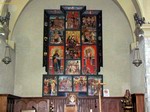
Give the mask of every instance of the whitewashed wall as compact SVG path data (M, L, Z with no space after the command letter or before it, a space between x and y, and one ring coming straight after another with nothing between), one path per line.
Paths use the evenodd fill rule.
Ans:
M15 74L14 76L15 72L14 74L15 70L15 54L13 50L9 50L12 52L10 52L12 61L11 63L7 65L2 62L2 60L4 57L5 52L5 48L6 44L2 41L0 39L0 52L1 50L0 57L0 94L14 94L14 80Z

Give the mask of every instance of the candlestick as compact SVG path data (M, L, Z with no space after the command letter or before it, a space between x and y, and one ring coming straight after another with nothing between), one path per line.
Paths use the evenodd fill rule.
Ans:
M93 112L91 108L90 111L91 112Z

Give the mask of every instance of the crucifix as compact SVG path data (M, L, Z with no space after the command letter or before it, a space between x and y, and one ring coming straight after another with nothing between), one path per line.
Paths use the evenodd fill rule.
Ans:
M100 79L97 85L97 89L95 93L96 95L98 92L99 100L99 112L102 112L102 107L100 106L102 106L101 102L102 104L101 95L101 86L104 85L105 85L105 83L101 83L101 81Z

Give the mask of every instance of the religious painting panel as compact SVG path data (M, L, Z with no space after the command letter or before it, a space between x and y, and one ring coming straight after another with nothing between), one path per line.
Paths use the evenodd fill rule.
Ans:
M77 46L80 46L80 42L81 44L80 39L80 31L66 31L66 46L71 47L69 48L73 48Z
M81 51L81 47L79 46L71 47L67 46L65 51L66 59L80 59L81 57L81 53L80 55Z
M82 43L85 44L96 44L97 36L97 28L96 30L97 26L97 15L95 15L94 11L86 11L82 17Z
M80 27L80 12L78 11L67 11L66 14L66 29L79 29Z
M57 83L57 76L45 75L43 75L43 96L57 96L57 88L58 84Z
M92 14L92 10L90 14L90 10L89 13L82 17L82 29L96 29L96 15L94 15ZM92 14L92 15L91 14Z
M87 76L73 76L73 91L76 92L87 92Z
M68 75L80 75L81 71L81 61L79 60L66 60L66 65L65 69L66 67L65 73Z
M76 92L70 92L72 93L67 93L66 104L67 105L72 105L73 106L77 104L78 102L78 96L77 98L78 93Z
M61 92L72 92L72 76L59 76L58 79L58 91Z
M49 46L49 74L54 75L60 75L64 73L64 46Z
M91 46L87 45L83 45L82 48L82 74L85 75L97 75L97 53L96 46L94 45L89 45Z
M49 24L50 28L49 38L50 44L63 44L64 42L64 16L62 15L52 15L48 18L50 19L49 22L50 26Z
M63 33L64 31L51 30L50 33L50 39L49 37L50 44L63 44L64 42L64 34Z
M82 29L82 44L96 44L96 30L84 29Z
M103 76L102 75L98 75L96 76L88 76L88 94L89 96L93 96L98 95L98 92L100 88L101 91L102 96L103 94L103 86L101 86L99 89L99 85L99 84L103 82Z

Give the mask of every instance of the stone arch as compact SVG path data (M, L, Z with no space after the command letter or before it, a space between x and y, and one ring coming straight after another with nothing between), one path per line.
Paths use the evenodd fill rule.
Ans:
M126 5L126 2L115 0L112 1L119 7L126 17L130 25L132 33L133 32L134 32L135 27L133 18L133 14L137 11L138 11L140 15L141 13L140 8L138 2L139 1L131 0L133 1L128 1L128 5ZM10 20L10 28L11 32L9 36L10 41L11 39L11 37L16 23L19 17L22 12L26 7L27 5L33 1L34 0L23 0L23 3L22 1L20 8L19 6L19 11L18 11L12 14L16 15L14 16L16 17L12 20L14 21ZM3 11L3 14L6 10L7 9L3 7L9 7L7 6L13 3L19 4L20 5L18 1L19 0L3 0L3 5L2 3L0 7L1 11L1 16ZM136 39L133 33L133 42L137 41L136 40ZM128 10L129 8L130 10L130 11Z

